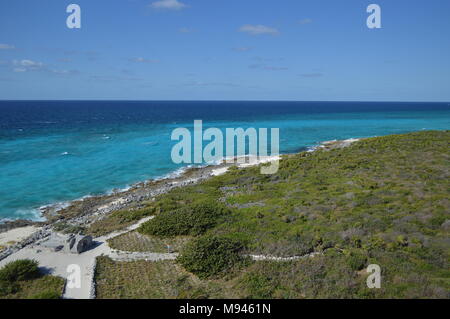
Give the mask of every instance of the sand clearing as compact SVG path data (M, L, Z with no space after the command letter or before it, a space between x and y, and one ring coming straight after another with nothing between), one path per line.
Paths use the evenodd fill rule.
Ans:
M0 234L0 246L7 247L15 244L16 243L20 242L30 236L35 232L39 230L40 228L33 226L27 226L25 227L17 228L1 233Z
M245 167L255 166L260 164L267 163L279 160L282 158L279 156L263 156L259 157L255 156L245 156L246 163L239 163L238 161L238 167L244 168ZM228 171L229 167L220 167L212 170L211 173L212 176L218 176L224 174ZM240 159L242 160L242 156Z

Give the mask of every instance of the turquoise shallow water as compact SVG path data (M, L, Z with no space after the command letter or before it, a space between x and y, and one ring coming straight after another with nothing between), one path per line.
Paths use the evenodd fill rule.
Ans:
M179 127L192 128L194 119L202 119L205 127L217 127L223 130L228 127L280 128L280 153L295 152L315 145L325 140L367 137L423 130L444 130L450 128L450 105L446 103L406 103L256 102L40 102L0 102L0 219L39 218L39 206L68 201L90 195L105 193L115 188L122 188L142 180L161 177L174 172L182 166L173 163L170 156L174 142L170 138L173 129Z

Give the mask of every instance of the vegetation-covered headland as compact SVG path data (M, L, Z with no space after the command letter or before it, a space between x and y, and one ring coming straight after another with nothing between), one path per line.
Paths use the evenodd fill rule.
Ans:
M424 131L413 133L364 139L344 147L328 147L311 152L283 156L278 173L271 175L261 175L258 167L238 168L233 166L225 174L207 179L197 184L176 188L157 197L143 208L133 211L133 215L156 215L153 219L145 223L135 232L126 235L134 241L119 240L109 243L116 249L143 251L173 246L180 254L176 261L114 261L106 257L99 257L96 273L97 294L99 298L383 298L448 298L450 289L450 201L450 131ZM366 284L368 264L378 264L382 271L381 289L369 289Z

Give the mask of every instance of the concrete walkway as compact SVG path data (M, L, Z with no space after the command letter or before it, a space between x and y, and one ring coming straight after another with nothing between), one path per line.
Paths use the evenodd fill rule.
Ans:
M0 268L9 262L21 259L33 259L39 262L40 267L50 274L67 279L72 274L67 272L69 265L79 265L81 272L81 288L70 288L66 286L63 297L67 299L89 299L95 297L94 277L96 258L102 255L109 256L115 260L146 260L153 261L169 259L172 260L176 258L176 254L138 253L114 251L108 245L107 240L137 229L141 225L154 217L147 217L122 231L115 232L101 237L94 238L94 247L88 251L81 254L72 254L60 251L56 252L41 248L38 244L26 247L12 254L0 262Z

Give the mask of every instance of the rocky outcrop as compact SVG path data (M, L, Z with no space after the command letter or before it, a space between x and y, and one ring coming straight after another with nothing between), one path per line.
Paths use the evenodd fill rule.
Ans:
M87 236L71 234L65 235L64 234L52 233L48 240L41 243L40 246L54 251L64 251L69 253L80 254L90 249L92 246L93 241L91 236Z

